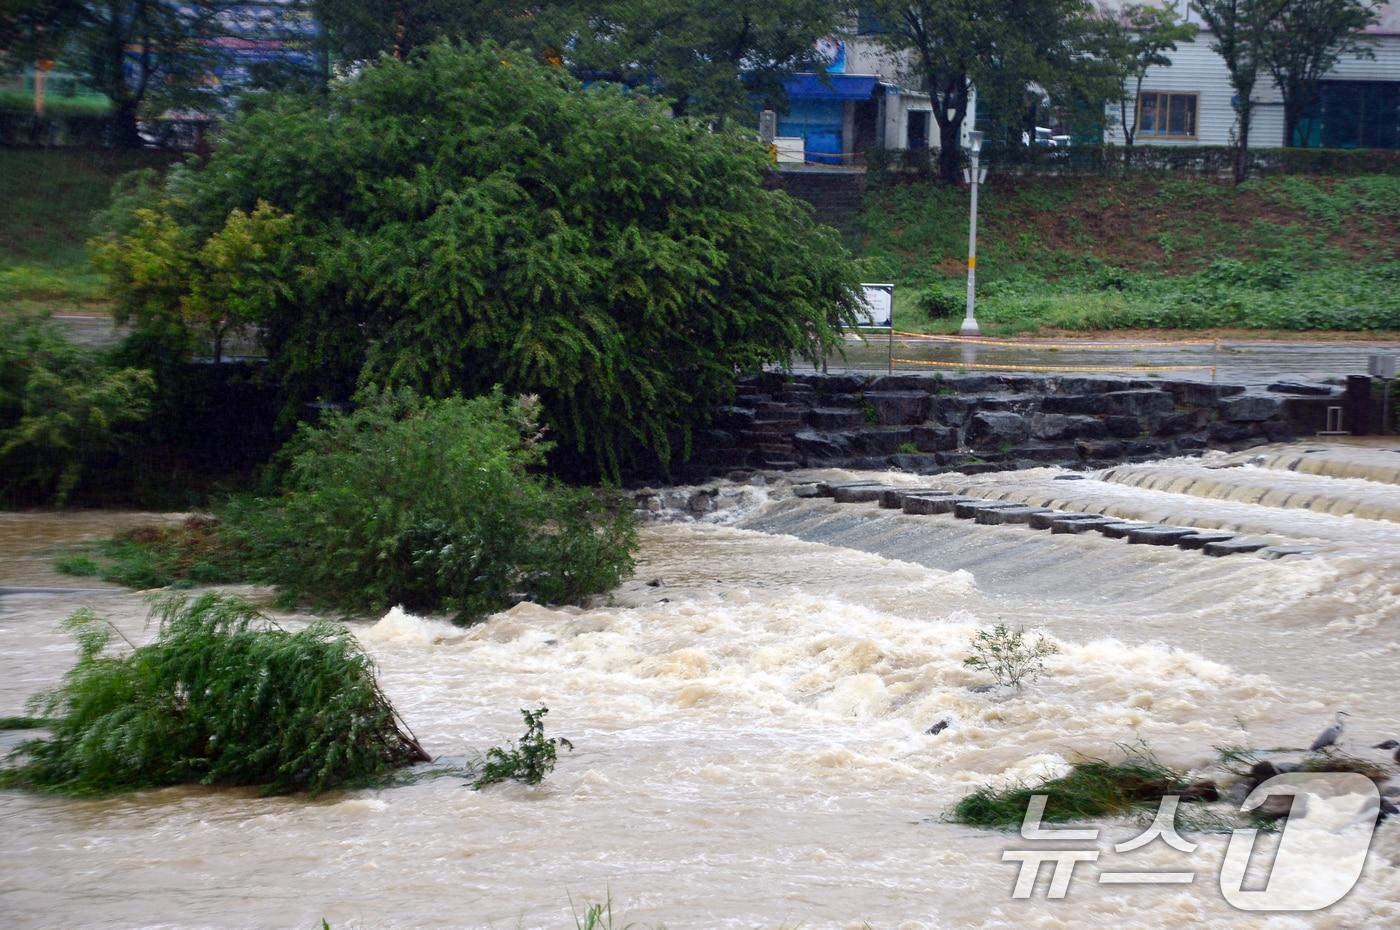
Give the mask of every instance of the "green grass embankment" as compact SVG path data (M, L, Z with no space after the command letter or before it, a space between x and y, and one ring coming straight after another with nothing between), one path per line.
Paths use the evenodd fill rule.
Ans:
M86 242L92 233L93 214L110 204L112 184L122 174L140 167L169 165L169 153L0 148L0 287L0 310L103 311L107 306L100 275L90 266Z
M979 207L978 320L992 334L1129 329L1240 329L1260 332L1342 331L1393 335L1400 327L1400 176L1367 176L1344 178L1285 176L1253 180L1239 187L1201 178L1145 175L1122 178L994 177L982 190ZM961 320L965 295L968 201L967 189L915 183L872 188L864 202L860 250L868 279L896 281L896 327L918 331L955 332Z

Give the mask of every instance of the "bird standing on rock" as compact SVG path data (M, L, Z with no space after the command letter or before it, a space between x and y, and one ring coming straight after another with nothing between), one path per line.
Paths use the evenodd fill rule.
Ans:
M1339 711L1335 713L1334 723L1326 728L1314 741L1310 747L1309 751L1314 752L1337 744L1344 730L1344 724L1341 717L1350 716L1345 712Z

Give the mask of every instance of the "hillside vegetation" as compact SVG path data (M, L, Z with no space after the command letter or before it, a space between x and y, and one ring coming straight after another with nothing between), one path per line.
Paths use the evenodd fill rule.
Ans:
M0 290L0 310L23 309L47 310L102 309L106 306L101 277L89 264L86 243L92 232L93 214L109 205L113 181L127 172L143 166L169 164L171 156L164 153L125 153L78 150L0 149Z
M982 191L979 208L978 319L987 332L1014 333L1041 329L1206 328L1379 331L1400 330L1400 176L1334 178L1283 176L1254 180L1240 187L1199 178L1144 176L1121 178L992 177ZM963 314L968 213L967 189L914 183L880 186L868 192L863 209L860 248L868 280L894 280L897 284L897 327L936 332L956 331Z

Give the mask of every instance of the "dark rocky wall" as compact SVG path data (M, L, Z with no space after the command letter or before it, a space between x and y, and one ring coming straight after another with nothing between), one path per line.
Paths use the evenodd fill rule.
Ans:
M711 427L695 436L695 453L683 477L698 478L745 467L788 468L828 466L902 470L927 474L956 470L967 473L1043 466L1096 467L1198 452L1208 448L1233 449L1315 433L1328 406L1340 403L1330 386L1279 383L1264 391L1224 384L1146 379L1061 376L873 374L767 374L742 381L735 404L720 409Z

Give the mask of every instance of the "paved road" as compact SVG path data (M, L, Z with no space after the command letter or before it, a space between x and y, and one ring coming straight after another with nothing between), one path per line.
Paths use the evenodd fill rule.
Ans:
M1143 348L1128 342L1120 348L1102 348L1113 342L1066 339L1026 341L1024 345L1009 346L988 342L937 342L896 337L893 343L894 358L934 363L926 365L896 362L894 370L934 372L1043 370L1088 368L1130 374L1135 370L1171 379L1215 380L1244 384L1265 384L1282 379L1312 381L1366 373L1369 354L1400 354L1400 341L1334 342L1225 341L1217 351L1212 345L1155 346ZM891 346L885 337L876 335L864 342L848 341L845 359L828 359L829 370L888 370ZM1172 368L1195 365L1190 370L1150 370L1154 368Z
M933 365L895 364L898 371L1042 370L1048 368L1109 368L1114 372L1129 373L1144 366L1199 366L1188 370L1158 371L1162 378L1211 380L1213 367L1216 380L1246 384L1265 384L1281 379L1314 380L1366 373L1368 354L1385 353L1400 355L1400 341L1330 342L1228 341L1217 351L1210 345L1140 348L1130 343L1116 350L1076 348L1076 339L1028 340L1017 346L929 341L896 337L893 344L894 357L938 363ZM887 370L891 351L887 338L873 334L867 341L849 340L845 358L828 359L829 370ZM73 313L54 316L69 328L75 341L89 345L110 345L125 334L106 317ZM229 354L257 351L254 347L230 343ZM1094 346L1112 345L1109 340L1096 340Z

